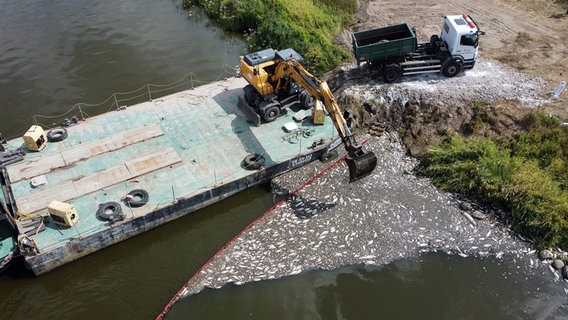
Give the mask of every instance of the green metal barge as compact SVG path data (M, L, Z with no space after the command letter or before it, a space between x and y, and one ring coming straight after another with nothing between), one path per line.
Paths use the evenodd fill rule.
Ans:
M27 152L20 161L0 166L1 184L4 201L2 213L17 226L17 242L25 264L36 276L180 217L319 158L341 144L332 122L328 121L323 125L313 126L309 117L301 122L296 132L286 133L284 125L293 122L294 106L273 122L256 126L248 121L237 107L247 81L241 78L231 78L150 101L91 117L65 128L65 136L61 136L62 131L40 151L29 150L23 138L8 141L6 145L19 146ZM35 217L37 223L30 223L29 219L17 220L22 217Z

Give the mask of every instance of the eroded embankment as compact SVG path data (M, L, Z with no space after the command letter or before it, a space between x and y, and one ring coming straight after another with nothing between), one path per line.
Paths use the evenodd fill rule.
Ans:
M348 173L344 162L339 163L303 189L275 208L225 248L189 282L184 295L194 294L206 287L218 288L228 283L242 284L247 282L278 278L313 269L331 269L346 265L366 264L383 265L402 258L414 257L423 252L443 251L452 254L480 256L490 255L525 260L523 265L530 269L538 260L531 250L530 246L518 238L495 219L493 213L489 211L487 220L474 220L464 214L459 208L460 201L450 194L441 192L434 188L427 179L419 178L409 173L415 165L415 160L405 156L404 149L395 135L386 133L380 138L373 137L365 147L378 155L379 163L372 175L351 184L347 182ZM277 193L287 193L303 183L328 165L316 162L273 180L274 188Z
M426 146L440 141L449 135L455 134L484 136L496 138L510 137L526 127L526 115L547 102L541 96L544 85L544 80L520 73L495 61L479 59L474 69L465 71L453 78L447 78L434 74L405 77L401 83L385 84L364 66L360 68L353 65L345 66L330 76L329 82L341 106L353 109L356 123L363 128L375 123L378 127L398 132L404 144L414 152L421 152Z

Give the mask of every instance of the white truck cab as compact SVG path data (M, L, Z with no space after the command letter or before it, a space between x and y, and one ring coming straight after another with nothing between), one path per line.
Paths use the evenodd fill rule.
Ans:
M462 15L452 15L446 16L444 20L440 38L447 44L448 49L452 56L461 56L466 61L476 59L478 51L478 40L479 36L485 33L479 30L477 24L466 14Z

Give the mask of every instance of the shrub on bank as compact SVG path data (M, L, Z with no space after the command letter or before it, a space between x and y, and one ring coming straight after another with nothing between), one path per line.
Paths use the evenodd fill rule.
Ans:
M537 241L541 245L568 247L568 127L562 125L555 119L539 114L535 114L530 129L509 141L498 144L488 139L466 139L459 137L449 137L439 145L430 148L421 158L420 173L430 177L436 186L447 191L456 192L468 197L494 206L503 208L510 212L514 230Z
M267 48L281 49L292 48L302 55L308 62L312 71L317 74L321 74L334 68L339 65L341 61L349 56L346 51L333 45L332 40L341 28L351 23L353 15L357 9L356 0L246 0L182 0L182 4L186 8L196 5L203 9L208 16L222 25L225 30L241 34L245 36L251 52Z

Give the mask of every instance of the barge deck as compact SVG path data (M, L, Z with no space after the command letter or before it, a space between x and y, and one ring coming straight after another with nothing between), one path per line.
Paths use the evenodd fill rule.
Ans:
M23 160L0 167L2 185L9 214L15 217L19 214L42 216L40 223L31 225L17 220L20 250L24 257L26 266L38 275L163 224L317 159L340 144L332 122L329 118L324 125L313 126L309 117L298 125L299 131L288 133L284 130L285 124L293 121L294 109L290 110L273 122L255 126L238 110L238 101L247 82L240 77L224 80L86 119L66 128L68 136L60 142L49 142L41 152L28 151L20 138L8 141L8 145L19 146L27 151ZM73 206L77 213L76 221L68 226L55 223L48 210L54 200ZM145 190L140 206L127 206L124 201L126 195L134 190ZM265 160L261 168L250 170L242 161L250 154L261 155ZM111 212L122 211L121 219L101 219L100 207L110 203Z

